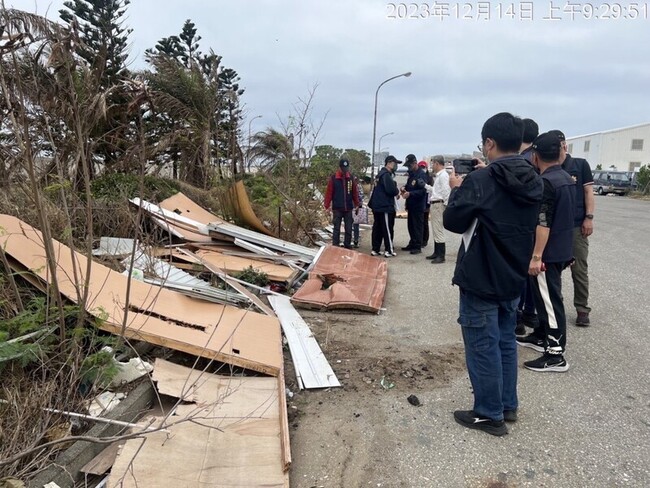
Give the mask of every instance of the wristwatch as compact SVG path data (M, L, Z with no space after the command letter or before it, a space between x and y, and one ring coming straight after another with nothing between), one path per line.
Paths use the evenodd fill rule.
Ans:
M592 214L586 214L585 217L587 219L593 220L594 219L594 215Z
M533 255L531 260L536 262L541 260L541 256L537 255Z

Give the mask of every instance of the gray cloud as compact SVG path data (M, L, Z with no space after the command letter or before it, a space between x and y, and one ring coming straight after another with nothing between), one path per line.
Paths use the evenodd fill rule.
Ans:
M305 96L309 88L318 82L314 111L316 121L328 113L321 140L325 144L370 150L372 139L372 116L375 90L381 81L396 74L412 70L414 76L393 81L381 88L377 134L396 132L383 140L397 156L471 151L479 141L480 128L485 119L496 112L507 111L535 119L543 130L559 127L568 135L586 133L649 121L650 73L646 47L650 44L650 19L570 20L568 5L575 2L534 1L534 21L498 19L497 6L513 3L517 7L527 2L492 2L491 21L453 19L454 4L463 12L463 2L449 2L453 14L441 22L433 19L388 20L389 3L372 0L254 0L220 1L196 0L183 2L140 0L130 4L128 24L132 29L132 66L143 67L142 53L160 38L178 33L185 19L190 18L197 24L204 52L211 47L223 57L225 65L239 71L245 91L244 100L249 116L264 115L252 123L253 131L277 124L276 114L287 115L298 96ZM563 21L544 20L551 5L560 7ZM41 14L49 4L54 17L63 2L35 2ZM34 11L34 0L12 1L16 8Z

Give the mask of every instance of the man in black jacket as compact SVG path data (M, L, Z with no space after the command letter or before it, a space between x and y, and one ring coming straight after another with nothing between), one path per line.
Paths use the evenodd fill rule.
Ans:
M384 243L384 257L392 257L396 255L393 243L395 215L396 215L395 202L395 197L399 194L399 190L393 176L397 166L400 163L394 156L390 155L385 160L385 166L380 171L376 177L375 185L368 206L372 209L374 217L372 231L372 248L371 255L375 256L379 256L382 240Z
M418 166L417 158L412 154L408 154L403 165L409 168L408 174L409 176L406 184L400 191L402 197L405 198L405 207L407 211L407 221L410 240L407 246L402 248L402 250L408 250L412 254L417 254L421 253L423 238L424 214L427 197L426 185L427 179L425 171Z
M539 207L542 197L543 185L540 177L526 160L518 154L522 140L523 126L522 120L508 113L499 113L486 121L481 132L484 157L491 163L486 168L473 171L463 180L453 173L450 178L451 195L443 216L444 227L449 231L463 234L452 282L460 287L459 320L465 346L467 367L474 394L474 410L454 412L455 420L461 425L499 436L508 433L504 421L515 421L518 406L517 391L517 357L515 333L517 306L522 287L527 277Z

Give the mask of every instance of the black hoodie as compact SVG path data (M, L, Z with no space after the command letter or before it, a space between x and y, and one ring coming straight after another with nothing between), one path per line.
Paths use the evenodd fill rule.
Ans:
M534 244L534 236L543 189L543 182L532 166L522 156L514 155L497 159L486 168L470 173L459 187L452 190L443 218L444 227L451 232L464 233L471 229L476 218L477 223L467 250L463 241L460 247L452 283L464 290L488 300L509 300L519 297L526 278Z

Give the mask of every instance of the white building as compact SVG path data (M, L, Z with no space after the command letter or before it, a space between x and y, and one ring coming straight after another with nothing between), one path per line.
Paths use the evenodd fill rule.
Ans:
M636 171L643 165L650 165L650 122L644 124L567 138L567 150L572 156L587 159L593 171L600 164L602 169L607 169L613 166L620 171Z

